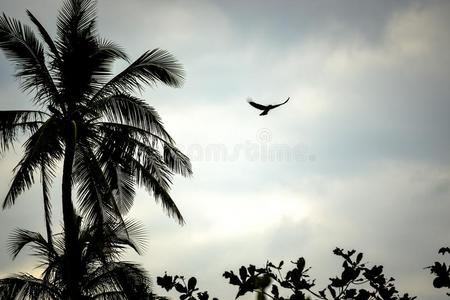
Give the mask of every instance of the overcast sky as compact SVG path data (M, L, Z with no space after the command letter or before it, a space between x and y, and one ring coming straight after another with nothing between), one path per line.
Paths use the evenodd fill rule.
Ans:
M134 1L99 0L98 21L101 35L120 43L134 59L148 49L159 47L171 51L186 68L186 82L180 90L163 87L145 90L142 95L157 109L180 148L193 159L194 175L192 179L175 178L172 194L188 223L183 228L167 216L144 191L139 192L131 215L144 223L148 231L149 245L144 256L131 255L126 259L139 260L154 277L167 272L197 276L200 287L221 299L233 299L236 291L221 275L226 270L237 269L243 264L263 265L266 260L294 260L303 255L322 289L338 271L341 263L331 252L337 246L364 252L369 263L384 265L386 275L396 277L398 290L427 299L443 299L444 291L432 289L432 278L424 268L436 260L439 247L450 244L450 117L450 1L363 1L359 0L271 1ZM8 234L17 227L44 231L40 189L34 189L21 197L13 208L0 213L0 243L5 250ZM30 9L53 34L60 1L2 0L0 10L11 16L25 20L25 9ZM0 109L29 108L29 96L20 93L10 64L2 54L0 60ZM33 271L34 258L24 255L13 262L6 251L0 251L0 277L14 272ZM0 195L6 195L12 170L21 153L18 146L17 154L11 153L1 159ZM264 117L246 103L247 96L266 104L284 101L290 95L291 101ZM57 181L53 195L55 215L60 211L60 189Z

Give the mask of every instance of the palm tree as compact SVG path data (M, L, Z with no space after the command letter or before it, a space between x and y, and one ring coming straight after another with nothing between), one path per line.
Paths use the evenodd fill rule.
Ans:
M35 172L41 172L46 212L47 238L51 244L51 236L49 188L59 161L63 162L62 183L62 204L67 268L72 269L68 274L69 294L68 299L80 299L80 290L74 283L78 282L81 275L76 271L81 259L77 232L76 207L72 200L72 187L76 183L79 209L88 222L102 224L105 219L115 218L120 220L132 205L137 186L143 186L152 193L156 201L160 201L168 214L174 217L182 224L184 220L169 193L172 175L176 173L187 176L192 173L189 159L176 148L175 143L165 129L157 112L143 100L133 96L132 91L160 82L173 87L179 87L183 80L183 69L173 56L165 50L157 49L146 52L115 76L111 74L112 63L119 58L129 61L123 50L112 42L99 37L96 32L95 2L90 0L66 0L59 14L57 25L57 37L54 41L32 13L27 11L28 15L40 34L42 43L29 27L4 15L0 19L0 47L9 59L14 62L23 90L35 92L34 103L39 109L30 110L0 111L0 153L8 150L23 132L31 134L24 144L24 155L18 164L9 190L3 203L3 208L10 207L21 193L33 185Z
M128 262L119 261L120 256L126 248L131 248L139 253L142 246L142 229L138 223L130 221L123 222L112 222L110 218L103 226L95 226L91 224L78 231L77 237L79 241L81 262L79 268L81 276L78 284L80 291L80 299L158 299L151 291L151 283L147 274L139 265ZM17 300L24 299L67 299L69 295L67 280L72 270L66 268L67 264L65 262L68 258L63 234L56 235L54 244L50 244L43 236L36 232L19 229L12 234L9 245L10 251L14 259L25 246L29 246L33 254L40 258L40 267L44 269L40 278L27 274L20 274L8 278L0 279L0 298Z

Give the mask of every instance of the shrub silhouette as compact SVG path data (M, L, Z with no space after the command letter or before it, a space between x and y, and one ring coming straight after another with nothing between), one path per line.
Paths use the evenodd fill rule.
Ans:
M434 287L439 289L441 288L445 288L450 289L450 266L447 266L446 263L436 262L435 261L434 265L428 267L426 267L430 269L430 271L435 277L433 281L433 285ZM448 253L450 253L450 248L448 247L443 247L439 249L438 253L444 255ZM446 292L447 296L450 296L450 293Z
M330 278L330 283L323 289L315 289L315 280L311 279L308 273L310 268L306 266L305 258L301 257L296 261L290 263L294 266L283 275L282 269L285 265L283 261L275 265L269 260L264 267L258 268L253 265L241 266L238 272L228 271L224 272L223 276L228 279L230 284L238 287L236 299L248 293L256 292L258 300L270 298L276 300L305 300L312 296L319 299L328 300L348 299L361 300L379 299L386 300L412 300L416 298L405 294L401 296L395 287L393 278L386 279L383 273L383 266L379 265L369 266L363 262L363 254L354 250L346 251L337 247L333 253L343 259L341 276ZM198 292L196 277L191 277L186 284L184 276L170 276L166 274L157 278L157 284L168 291L174 288L180 295L180 300L209 300L208 292Z

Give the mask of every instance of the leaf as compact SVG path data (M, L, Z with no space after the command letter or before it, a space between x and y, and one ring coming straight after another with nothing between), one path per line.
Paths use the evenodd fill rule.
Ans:
M164 277L159 276L157 277L156 278L156 284L163 288L167 291L169 291L173 288L169 285L172 283L172 276L167 276L167 274L165 274Z
M286 281L283 281L279 284L284 288L290 289L292 287L291 283L285 280Z
M274 295L275 299L279 298L279 291L277 286L276 285L272 285L272 288L271 293Z
M197 293L198 299L201 300L208 300L209 298L208 292L206 290L205 292L201 292Z
M300 257L297 262L296 265L297 263L297 269L301 272L303 272L305 265L305 259L302 257Z
M447 253L450 253L450 248L448 247L443 247L439 249L438 253L444 255Z
M363 254L361 253L360 252L357 256L356 262L358 265L361 261L363 257Z
M188 289L189 291L193 291L195 288L197 283L197 279L195 277L191 277L188 281Z
M29 26L24 25L16 19L9 18L4 14L0 18L0 47L8 58L14 63L17 71L15 75L21 79L21 85L24 90L36 90L35 101L39 103L46 102L51 98L54 100L58 98L58 93L45 61L45 55L43 46Z
M436 288L441 288L445 286L445 281L444 279L440 277L436 277L433 281L433 286Z
M186 287L185 287L181 284L180 283L176 283L175 285L175 289L180 293L187 293L187 291Z
M357 293L356 289L348 289L347 291L346 289L345 295L346 299L354 299L354 297L355 297Z
M142 83L149 85L154 85L158 82L160 82L173 87L179 87L182 85L184 78L184 72L183 68L171 54L165 50L155 49L154 50L146 52L124 70L113 78L96 94L94 98L100 98L110 94L117 90L129 91L135 88L140 89L142 88Z
M340 248L335 248L333 251L334 254L338 256L342 256L343 254L343 250Z
M338 278L330 278L331 284L331 286L336 287L342 287L347 283L342 280Z
M224 272L223 277L229 279L229 283L233 285L240 285L242 284L239 278L231 271L229 272Z
M255 273L256 267L253 265L249 265L248 270L248 272L252 277Z
M248 270L244 267L246 266L241 266L241 268L239 270L240 278L242 282L245 282L248 276L247 271Z

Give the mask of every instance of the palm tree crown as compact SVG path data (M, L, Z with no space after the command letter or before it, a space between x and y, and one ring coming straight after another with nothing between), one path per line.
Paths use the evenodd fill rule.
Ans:
M78 232L77 236L81 250L81 261L79 269L81 275L79 285L81 293L80 299L153 299L157 298L152 292L150 279L147 274L139 265L128 262L119 261L120 255L126 248L131 248L139 253L143 243L143 232L138 223L132 221L114 222L109 220L100 227L86 224ZM55 242L51 244L37 232L20 229L12 233L9 245L10 251L14 259L25 246L29 246L35 256L39 257L41 262L40 266L43 270L41 278L28 274L21 274L2 279L0 279L0 299L41 299L62 300L68 298L67 273L73 271L66 268L67 252L65 248L64 235L60 234L56 235Z
M38 39L29 27L5 16L0 17L0 45L9 59L14 62L24 90L36 91L34 101L40 110L16 111L0 111L0 151L7 150L23 131L32 134L25 144L25 154L15 170L15 176L3 204L4 208L12 205L18 196L34 183L33 173L38 169L42 171L47 183L51 181L57 161L67 157L68 145L74 143L74 180L78 185L80 208L93 218L99 217L100 213L125 212L130 208L135 191L136 183L149 189L169 213L183 223L182 216L168 193L172 172L191 175L191 167L188 159L175 146L173 140L164 128L156 111L144 101L131 95L133 90L147 84L163 83L177 88L183 82L183 70L172 55L166 51L158 49L146 52L116 76L112 76L110 71L112 62L118 59L128 59L125 53L115 44L96 36L95 2L87 0L71 0L65 2L58 19L57 38L54 42L32 13L28 11L28 15L37 28L47 48Z
M159 82L174 87L179 87L183 81L183 69L173 56L165 50L155 49L144 53L121 72L113 77L111 71L112 63L119 59L129 61L123 50L112 42L99 37L96 30L95 0L65 0L57 21L57 36L54 41L32 13L27 11L29 17L40 35L40 40L29 27L4 15L0 17L0 47L15 66L23 89L35 92L34 103L39 109L32 110L0 111L0 153L8 150L23 132L30 134L24 145L24 155L18 164L9 190L3 203L3 208L13 205L19 195L34 183L34 174L40 171L44 196L48 243L52 243L49 191L59 161L63 161L62 198L63 216L68 267L74 269L80 262L80 246L77 236L76 210L79 210L88 223L101 224L109 219L120 220L132 205L137 186L142 186L152 193L156 201L160 201L168 214L183 223L183 218L169 193L172 175L176 173L186 176L192 174L190 160L176 148L174 141L166 131L157 112L143 100L132 95L133 91ZM80 293L78 286L71 286L68 299L79 299ZM72 199L72 188L75 183L77 187L78 206L74 206ZM78 282L81 275L71 271L69 282Z

